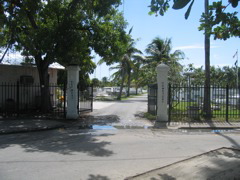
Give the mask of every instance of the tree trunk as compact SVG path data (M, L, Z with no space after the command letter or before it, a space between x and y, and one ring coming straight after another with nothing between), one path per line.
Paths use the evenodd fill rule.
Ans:
M5 56L9 49L10 45L9 43L8 45L0 60L0 62L1 64Z
M125 77L124 79L124 74L126 73L122 72L122 81L121 82L120 91L117 98L119 100L121 100L122 93Z
M130 96L130 92L131 80L131 68L129 68L128 73L128 83L127 96L128 98Z
M211 100L210 79L210 35L207 28L206 30L205 28L205 81L204 98L204 105L203 109L206 120L211 120ZM209 1L207 0L205 0L205 10L206 18L205 20L207 25L208 20L207 17L208 19L209 8L208 10L209 5Z
M134 87L136 88L136 93L134 94L138 95L138 86Z
M50 98L49 83L48 66L48 64L43 61L41 57L42 56L36 56L35 58L37 65L39 76L40 83L41 101L41 105L40 109L42 113L48 113L51 108L51 102Z

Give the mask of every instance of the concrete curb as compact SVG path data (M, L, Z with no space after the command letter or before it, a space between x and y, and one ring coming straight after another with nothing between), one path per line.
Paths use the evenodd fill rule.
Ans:
M149 171L147 171L143 173L141 173L137 175L128 177L123 180L125 180L144 179L143 176L144 176L151 173L152 174L159 174L159 170L165 169L170 167L181 163L185 163L191 160L193 160L198 157L208 155L211 153L212 153L223 150L227 150L236 151L240 153L240 150L235 148L226 147L223 147L216 149L203 153L193 156L189 158L187 158L183 160L178 161L174 163L168 164L170 165L163 166L159 168L154 169ZM155 180L155 178L151 176L153 180L154 178ZM162 179L166 179L164 178L159 178ZM173 179L175 179L174 176Z
M210 129L214 130L219 129L240 129L240 127L204 127L198 126L200 127L180 127L177 129L184 129L188 130L193 129Z

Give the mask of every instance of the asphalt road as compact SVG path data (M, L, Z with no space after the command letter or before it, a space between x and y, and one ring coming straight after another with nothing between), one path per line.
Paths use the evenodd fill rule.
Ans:
M154 169L215 149L222 147L231 147L240 148L240 135L238 131L229 133L198 133L183 131L178 131L142 129L100 130L94 130L68 129L66 130L60 129L50 131L26 133L21 134L3 135L0 136L0 179L3 180L48 180L52 179L63 180L118 180Z
M67 180L119 180L173 163L202 153L222 147L229 147L240 148L240 130L216 132L190 132L186 130L182 130L146 129L142 128L138 129L125 129L105 130L79 129L77 126L73 128L62 129L47 131L4 135L0 135L0 179L3 180ZM111 125L132 126L144 126L152 124L135 114L146 112L147 106L146 96L143 96L119 102L94 102L94 111L90 114L95 116L96 120L107 122Z
M96 116L101 116L100 119L103 119L104 122L104 117L115 119L115 121L111 121L111 125L124 126L141 126L139 127L148 126L152 126L153 124L149 121L143 118L142 117L143 113L147 112L147 94L143 94L145 95L134 97L135 98L130 98L126 100L118 101L103 101L105 102L99 101L95 101L93 104L93 112L89 115Z

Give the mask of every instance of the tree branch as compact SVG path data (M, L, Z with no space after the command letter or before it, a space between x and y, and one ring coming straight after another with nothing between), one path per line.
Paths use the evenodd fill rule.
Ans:
M9 43L5 51L0 60L0 62L1 64L6 54L10 47L10 43Z
M34 19L34 18L30 12L31 11L25 10L26 13L29 20L31 24L34 29L38 29L38 27Z

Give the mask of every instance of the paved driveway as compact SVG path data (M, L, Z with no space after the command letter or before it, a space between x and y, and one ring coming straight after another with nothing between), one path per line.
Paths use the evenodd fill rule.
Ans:
M143 94L145 95L135 97L120 101L95 101L93 104L93 112L89 114L89 115L97 117L96 119L100 120L107 122L112 125L121 126L138 126L142 127L147 126L153 126L152 122L151 122L146 119L142 117L143 113L147 112L147 94Z

